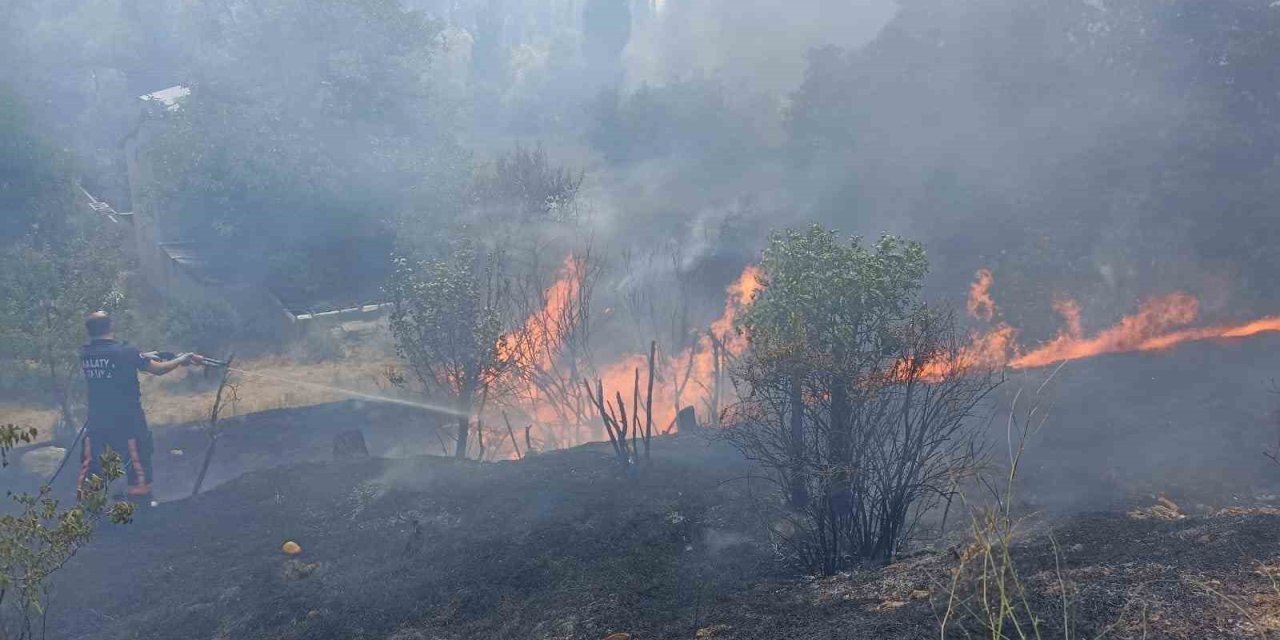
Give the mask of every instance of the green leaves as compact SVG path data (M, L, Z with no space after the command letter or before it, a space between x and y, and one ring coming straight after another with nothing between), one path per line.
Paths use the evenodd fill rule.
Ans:
M126 301L122 277L127 261L122 250L118 230L92 219L91 224L102 226L96 232L74 229L55 237L33 234L14 244L0 249L0 361L8 364L0 375L39 375L53 402L66 410L72 377L78 374L76 349L84 341L83 319L87 313L97 310L118 310Z
M886 235L868 248L856 237L843 243L837 233L815 226L774 234L761 262L764 286L740 320L751 347L734 365L734 382L745 392L734 408L728 439L744 453L773 471L779 484L779 516L793 528L781 538L792 554L810 570L830 575L857 560L890 558L912 534L912 514L928 508L953 480L972 469L978 456L970 417L997 382L990 372L974 372L956 364L961 350L953 315L921 305L918 294L928 265L921 245Z
M123 461L118 454L109 451L100 458L105 475L89 477L82 488L80 500L67 509L54 497L49 486L42 486L37 494L9 494L17 507L16 512L0 515L0 638L8 638L10 629L21 629L44 611L43 602L49 578L57 571L91 539L96 524L105 517L112 523L123 524L131 522L134 506L126 502L112 503L108 497L109 484L123 476ZM0 428L0 452L20 441L29 441L35 430L23 430L10 425Z
M463 401L494 378L502 365L502 344L506 304L509 294L502 254L496 251L485 251L468 239L456 242L444 259L415 259L400 254L394 258L394 271L385 289L394 305L390 318L391 329L398 349L428 393L444 394Z
M393 304L390 326L398 352L429 399L451 401L458 411L458 437L454 455L465 458L470 416L482 408L499 379L513 363L514 353L504 337L511 294L502 250L484 250L474 240L464 237L454 240L445 258L416 258L401 254L393 257L394 270L385 288Z
M0 467L8 466L7 454L14 448L21 444L29 443L33 442L37 434L36 428L21 428L11 424L0 426Z
M928 265L923 248L917 243L886 235L868 249L857 236L842 244L839 234L816 225L804 230L790 229L772 234L761 264L765 287L739 321L755 349L773 353L850 354L873 347L889 326L905 317L915 302Z

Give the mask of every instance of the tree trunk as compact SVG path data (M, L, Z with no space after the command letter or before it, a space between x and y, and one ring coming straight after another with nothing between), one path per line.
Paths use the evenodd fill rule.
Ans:
M457 436L454 457L461 459L467 459L468 442L470 431L470 414L472 399L474 395L474 388L472 382L467 382L459 394L459 399L457 408L460 414L457 418Z
M49 390L53 403L60 409L60 421L56 426L55 431L52 435L54 442L65 442L69 437L74 437L75 429L70 404L70 373L65 384L59 379L56 352L50 335L45 346L48 369ZM52 333L51 319L46 330Z
M841 375L832 376L831 395L831 414L829 418L828 447L829 464L833 466L834 472L827 489L827 498L833 521L839 530L845 531L844 523L853 516L853 501L852 482L853 478L851 442L852 420L852 411L848 382Z
M793 508L804 508L808 503L807 485L804 476L804 415L803 392L801 381L798 377L792 380L790 392L790 434L792 466L790 472L790 501Z
M459 416L457 419L457 437L455 449L455 458L464 459L467 457L467 451L469 436L470 419L469 416Z

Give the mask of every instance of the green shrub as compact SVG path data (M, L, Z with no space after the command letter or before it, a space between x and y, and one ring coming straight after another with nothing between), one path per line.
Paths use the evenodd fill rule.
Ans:
M164 311L162 324L165 339L173 350L190 351L213 354L223 352L241 332L242 323L234 308L227 302L219 300L189 300L175 299L168 303Z
M42 486L37 494L8 494L17 506L14 512L0 516L0 640L28 640L45 636L46 606L50 578L91 539L95 525L104 518L118 525L130 522L134 506L126 502L111 502L108 497L109 485L123 475L123 461L117 453L108 452L101 457L104 476L91 476L82 489L78 503L64 509L48 485ZM0 466L8 466L7 454L18 445L33 441L37 430L6 425L0 428Z

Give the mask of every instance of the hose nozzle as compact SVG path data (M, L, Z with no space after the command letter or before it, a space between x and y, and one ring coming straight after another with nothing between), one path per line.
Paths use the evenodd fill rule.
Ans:
M143 352L143 357L159 362L167 361L175 359L186 354L176 354L172 352L162 351ZM230 362L206 357L201 357L201 364L206 367L223 368L229 366Z

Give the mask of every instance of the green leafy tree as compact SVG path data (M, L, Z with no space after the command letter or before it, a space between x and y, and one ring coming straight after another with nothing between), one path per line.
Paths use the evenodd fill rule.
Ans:
M167 302L162 319L162 328L165 339L171 344L177 344L200 353L209 354L221 354L226 352L228 345L240 334L242 323L233 306L222 300L213 299L207 300L186 300L178 298Z
M472 240L456 240L444 259L417 259L402 255L394 257L394 270L385 288L394 307L390 315L390 326L398 352L423 393L431 400L448 402L456 411L457 435L454 453L459 458L466 457L472 417L479 414L489 400L496 400L503 374L512 366L515 354L504 337L511 324L509 311L510 289L502 252L484 249Z
M9 375L32 376L40 379L52 404L60 408L64 425L72 424L71 395L77 367L76 348L83 340L83 317L92 310L120 308L125 298L120 275L127 263L123 248L122 231L107 221L93 217L79 205L70 161L33 132L20 102L0 89L0 176L0 214L13 221L12 230L0 236L0 360L7 362Z
M64 508L46 484L35 494L9 494L17 509L0 516L0 640L29 640L45 636L44 624L47 619L47 597L51 577L91 539L96 525L104 519L116 524L127 524L133 516L133 506L126 502L112 502L108 497L109 485L123 475L123 463L118 453L108 452L102 456L103 476L90 476L81 491L80 498L74 506ZM36 435L36 430L7 425L0 428L0 465L7 465L6 454L21 443L31 442Z
M16 446L33 442L38 433L36 429L32 428L20 428L15 425L7 424L0 427L0 468L8 466L8 455Z
M922 246L887 235L868 248L858 237L844 243L836 233L815 226L805 230L789 230L774 234L761 262L764 287L739 321L750 348L732 371L742 399L731 411L730 441L772 470L786 500L780 514L782 538L810 570L828 574L863 560L882 561L892 556L910 535L915 517L972 465L976 433L967 425L971 412L993 387L990 376L969 370L951 316L920 304L918 294L927 264Z
M69 237L42 243L34 237L0 250L0 357L42 379L51 402L60 409L64 425L73 425L72 396L78 372L77 347L84 342L83 318L92 310L120 310L126 299L120 272L126 263L115 229L106 229L107 233L91 236L85 232L75 232Z

